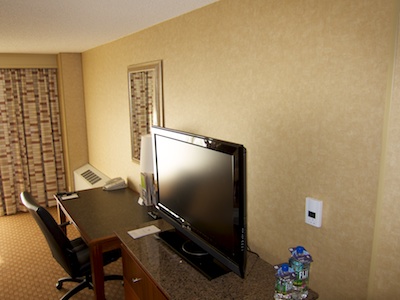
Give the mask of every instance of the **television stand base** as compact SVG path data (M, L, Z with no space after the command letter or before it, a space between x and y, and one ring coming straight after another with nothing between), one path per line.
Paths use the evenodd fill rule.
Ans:
M184 244L190 242L190 240L175 230L168 231L163 231L158 234L162 241L164 241L168 246L209 280L214 279L231 271L225 267L209 254L203 255L190 254L189 251L185 251Z

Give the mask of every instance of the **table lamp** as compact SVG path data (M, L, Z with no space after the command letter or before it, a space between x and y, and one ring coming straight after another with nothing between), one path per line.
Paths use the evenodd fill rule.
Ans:
M157 217L155 206L156 202L154 191L154 180L153 157L153 150L152 139L150 134L146 135L142 135L141 138L140 164L141 180L141 189L142 187L141 195L143 202L148 208L148 214L154 218L158 218Z

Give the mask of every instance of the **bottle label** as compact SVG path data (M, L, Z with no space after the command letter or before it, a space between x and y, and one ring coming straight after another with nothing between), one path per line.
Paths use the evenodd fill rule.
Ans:
M295 274L297 274L297 279L302 280L304 280L308 278L308 269L306 269L301 271Z

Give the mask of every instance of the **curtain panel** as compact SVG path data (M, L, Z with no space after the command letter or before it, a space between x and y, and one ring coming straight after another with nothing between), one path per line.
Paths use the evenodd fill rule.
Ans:
M59 191L65 191L66 185L63 158L60 115L57 88L57 69L0 69L0 216L13 214L19 211L25 211L25 207L20 203L19 194L25 190L30 191L42 206L52 206L56 205L53 195Z

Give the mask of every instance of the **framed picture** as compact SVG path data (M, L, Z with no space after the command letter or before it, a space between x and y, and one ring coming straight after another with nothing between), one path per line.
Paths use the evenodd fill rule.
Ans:
M152 125L164 126L163 109L162 71L162 60L157 61L128 66L128 79L129 93L130 115L131 140L132 156L132 160L136 161L140 161L140 154L141 136L151 133L150 132Z

